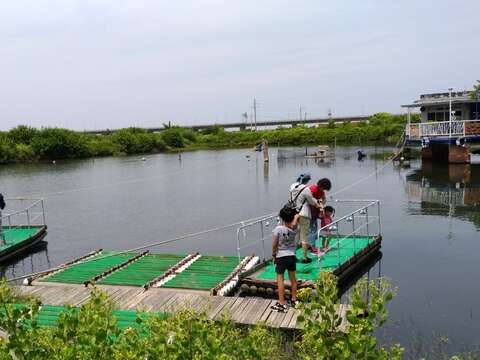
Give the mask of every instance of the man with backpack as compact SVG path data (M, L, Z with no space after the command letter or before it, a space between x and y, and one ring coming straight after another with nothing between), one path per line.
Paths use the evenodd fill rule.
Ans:
M303 263L309 263L313 260L308 257L309 242L311 214L310 206L314 208L320 208L320 206L316 199L313 197L312 193L307 185L311 178L310 173L304 173L297 178L297 182L291 185L290 190L290 203L293 203L299 215L299 231L300 241L303 251L303 257L301 261Z

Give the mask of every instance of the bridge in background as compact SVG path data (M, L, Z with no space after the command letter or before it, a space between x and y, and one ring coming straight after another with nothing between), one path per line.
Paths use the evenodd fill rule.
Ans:
M287 126L294 127L298 125L310 124L314 125L321 124L325 124L331 121L338 123L347 122L361 122L366 121L371 117L369 116L359 116L337 117L316 118L300 120L301 119L282 120L257 121L256 125L251 123L242 122L230 123L222 123L203 125L193 125L181 126L181 127L197 131L207 129L213 126L218 126L227 129L235 129L242 130L260 128L279 126ZM116 130L114 129L106 129L104 130L88 130L84 133L99 135L108 134ZM161 127L144 128L147 132L159 132L165 129L163 126Z

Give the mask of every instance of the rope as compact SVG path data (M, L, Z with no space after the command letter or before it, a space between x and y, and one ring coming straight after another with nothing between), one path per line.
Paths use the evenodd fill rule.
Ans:
M269 214L246 220L239 221L226 225L216 227L192 233L145 245L119 252L115 252L95 259L98 260L112 256L132 252L163 245L182 240L188 238L203 235L209 233L226 229L239 225L244 225L245 223L276 215L276 213L271 213ZM404 143L400 149L400 150L393 154L387 162L381 167L373 172L362 178L330 195L332 197L341 193L373 176L382 170L391 163L396 156L403 151ZM55 267L50 269L14 278L8 279L7 282L12 282L42 275L51 272L61 270L69 266L63 266ZM66 190L51 194L58 194L67 192ZM216 162L216 164L230 160L230 158L222 161ZM171 174L165 174L162 176L151 177L156 178L166 176ZM121 183L135 182L134 180ZM402 138L397 142L397 146L402 139ZM143 181L142 179L136 181ZM205 170L205 167L201 168Z
M259 217L241 221L239 221L226 225L216 227L208 229L193 233L183 235L165 240L148 244L118 252L113 252L108 254L108 255L96 257L95 261L114 256L137 251L167 244L182 240L187 238L194 237L226 229L252 221L263 218L263 217ZM61 270L65 268L69 267L69 265L64 265L55 267L45 270L20 276L15 278L8 279L7 282L13 282L25 279L31 277L36 277L48 273Z
M140 182L149 181L183 173L191 169L182 169L172 172L158 175L147 177L121 181L105 184L62 190L54 192L48 193L40 193L21 196L16 196L16 198L20 198L25 200L33 198L47 198L53 196L61 195L83 191L88 191L101 189L119 185L132 184ZM219 164L232 161L241 159L245 155L237 155L223 160L219 160L214 162L213 164L193 169L193 171L199 171L210 168L215 167Z

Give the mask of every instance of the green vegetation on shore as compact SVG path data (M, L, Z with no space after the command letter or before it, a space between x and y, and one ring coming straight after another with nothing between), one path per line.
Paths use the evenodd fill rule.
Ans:
M78 309L67 308L57 320L49 319L50 326L42 326L37 319L40 304L34 298L23 300L24 306L15 305L22 301L4 282L0 284L0 328L6 333L0 340L0 359L7 359L213 359L317 359L321 360L374 359L401 359L403 350L398 344L388 348L381 346L374 335L375 330L385 322L387 315L386 305L393 297L394 291L387 282L381 281L378 285L373 281L361 280L355 287L350 297L351 304L346 314L348 324L343 322L336 309L339 302L337 290L337 280L333 274L323 273L317 283L317 292L303 291L299 319L305 326L301 336L288 336L261 324L246 328L237 326L226 317L221 321L209 320L205 313L183 311L167 318L160 316L145 317L138 313L134 325L126 327L121 325L112 313L114 305L104 292L94 289L90 300Z
M335 141L339 144L357 145L373 143L394 144L403 133L406 117L402 115L391 115L384 112L372 116L367 123L347 123L337 124L333 122L317 127L278 128L273 130L247 131L226 131L218 125L198 132L178 127L167 128L158 133L149 133L142 129L136 128L120 129L106 135L94 135L58 128L47 128L37 129L22 125L7 132L0 132L0 164L29 162L56 159L66 159L141 154L174 151L227 148L252 147L265 138L271 146L295 146L325 144L330 144Z

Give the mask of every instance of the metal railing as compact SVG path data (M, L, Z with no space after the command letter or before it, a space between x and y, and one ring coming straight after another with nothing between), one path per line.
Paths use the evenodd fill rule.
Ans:
M480 131L476 134L471 134L468 128L472 125L477 126L477 124L480 124L480 120L453 120L455 121L430 122L410 124L406 124L406 133L409 138L416 139L421 139L422 137L441 136L457 136L476 135L480 135Z
M43 199L13 198L7 198L5 201L7 205L6 209L10 209L11 212L7 212L3 210L0 220L0 234L4 239L12 232L19 228L28 228L41 226L45 226L46 224L44 201Z
M336 240L336 243L332 249L335 249L337 253L337 262L340 266L342 257L342 246L349 246L353 245L353 252L354 254L366 247L357 244L357 239L363 237L367 238L367 246L374 242L376 236L380 236L381 232L381 209L379 200L333 200L337 204L343 204L347 203L356 204L363 203L363 205L333 221L332 223L318 229L317 236L319 242L322 236L329 237ZM319 262L325 253L319 251L317 257Z
M242 251L248 248L252 249L256 246L261 246L261 258L264 262L266 259L266 249L265 240L270 241L272 236L272 230L280 221L278 215L267 215L267 216L251 222L246 223L237 228L237 255L240 262L242 255L241 256Z
M336 226L337 234L340 226L347 231L346 235L341 234L344 238L349 236L365 234L366 236L379 235L381 231L380 216L380 201L376 200L346 199L332 199L327 202L336 208L336 214L345 214L328 226ZM260 219L246 223L237 228L237 255L240 260L245 249L254 249L260 251L262 260L267 260L266 251L266 242L271 247L272 230L281 221L277 215L270 215ZM352 230L348 231L344 223L351 223ZM324 228L320 228L317 233L317 240L320 235Z

